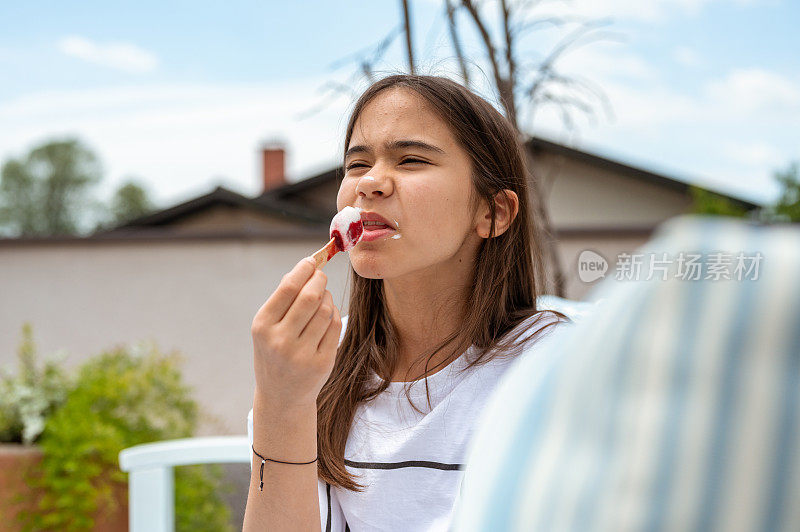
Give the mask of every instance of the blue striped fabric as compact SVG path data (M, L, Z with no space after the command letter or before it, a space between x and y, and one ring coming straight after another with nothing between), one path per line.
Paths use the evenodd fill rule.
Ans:
M686 216L668 221L639 253L646 260L656 254L698 253L706 257L700 280L676 278L673 265L667 279L603 280L588 300L599 302L590 316L553 334L540 348L541 356L523 359L510 369L487 405L469 451L465 476L451 531L800 531L800 227L764 227L733 220ZM757 275L715 280L708 258L718 252L762 254Z

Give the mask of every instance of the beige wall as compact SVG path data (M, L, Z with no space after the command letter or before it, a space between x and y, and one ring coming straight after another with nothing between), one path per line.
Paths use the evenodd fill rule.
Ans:
M285 273L302 257L310 254L323 244L313 239L293 243L274 241L231 240L184 241L172 240L129 243L5 245L0 248L0 366L15 365L23 321L30 321L40 356L64 349L69 353L67 363L71 366L118 344L132 344L140 340L154 340L162 351L178 350L186 356L183 371L204 411L218 418L219 422L204 421L201 434L237 434L245 432L245 417L251 405L253 391L251 326L252 318ZM336 305L342 305L347 268L347 256L339 255L325 268Z
M562 270L566 278L565 295L571 299L584 299L596 282L589 284L580 281L577 270L579 254L584 250L592 250L604 256L609 262L608 275L613 276L617 254L634 251L648 240L648 232L670 218L687 212L691 204L691 197L685 192L637 178L620 175L608 169L547 152L539 152L531 162L542 183L553 228L559 233L558 247Z
M559 229L597 227L652 227L673 216L686 212L692 202L688 194L636 178L621 176L606 169L551 154L541 154L536 159L535 165L536 171L543 181L553 225Z
M566 278L565 289L565 296L569 299L581 300L586 298L594 286L600 282L599 280L591 283L582 282L578 275L578 257L583 250L591 250L603 256L608 262L609 267L605 277L615 277L616 257L621 253L631 253L635 251L647 241L647 237L639 236L611 236L601 237L597 236L590 238L583 237L571 238L562 238L558 245L559 255L563 272Z

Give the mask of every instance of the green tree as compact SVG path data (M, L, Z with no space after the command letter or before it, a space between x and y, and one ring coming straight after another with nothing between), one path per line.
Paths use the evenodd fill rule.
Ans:
M128 178L116 191L111 199L108 207L104 213L101 220L97 222L94 230L99 231L108 230L134 219L147 214L155 209L154 203L150 200L148 191L140 184L132 178Z
M788 165L784 171L779 170L774 173L774 178L782 185L782 193L775 205L768 209L768 216L772 221L791 222L800 222L800 162L794 161Z
M83 235L99 229L106 229L126 222L150 212L155 208L145 188L130 177L116 190L108 205L93 198L92 190L102 179L101 166L96 155L78 139L68 138L46 142L35 147L25 156L18 159L12 158L6 161L0 170L0 236L16 238L21 237L66 235Z
M117 191L112 200L110 208L115 220L121 223L144 215L153 210L154 207L148 196L147 192L143 186L131 180L127 180Z
M9 236L75 235L81 231L81 223L87 212L98 209L99 204L90 197L91 188L101 180L101 167L94 153L76 138L49 141L34 148L22 159L11 159L4 163L0 172L0 229Z
M689 190L693 201L690 211L695 214L716 215L734 217L746 217L749 211L742 205L734 201L727 197L717 194L698 186L691 185Z

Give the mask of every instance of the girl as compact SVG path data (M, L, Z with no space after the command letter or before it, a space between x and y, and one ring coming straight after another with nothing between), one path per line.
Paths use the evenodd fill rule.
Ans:
M413 531L446 530L461 481L463 462L475 420L492 390L514 357L531 354L535 339L567 317L557 312L537 310L536 299L542 286L540 240L532 230L524 158L514 128L489 103L453 81L440 77L395 75L374 83L357 101L346 130L343 179L337 197L337 208L362 207L365 232L362 240L349 254L353 272L348 319L342 319L326 287L325 273L315 269L313 259L303 259L288 273L252 320L256 385L249 425L254 460L243 530L370 530Z

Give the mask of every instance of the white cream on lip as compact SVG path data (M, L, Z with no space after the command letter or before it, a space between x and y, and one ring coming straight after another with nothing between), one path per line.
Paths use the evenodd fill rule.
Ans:
M332 235L334 231L338 231L341 236L343 244L343 251L348 251L354 247L358 241L352 241L348 236L348 230L351 224L357 222L361 222L361 214L363 210L357 207L346 206L333 217L330 227L330 234Z
M395 240L401 238L401 235L399 231L399 224L397 220L395 219L393 219L397 233L390 238Z

